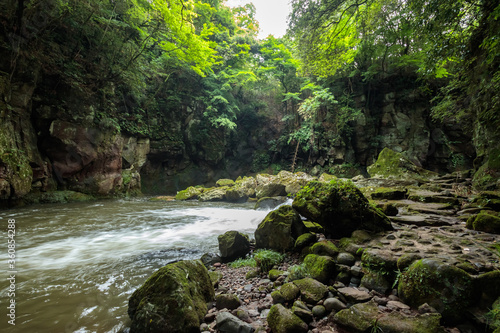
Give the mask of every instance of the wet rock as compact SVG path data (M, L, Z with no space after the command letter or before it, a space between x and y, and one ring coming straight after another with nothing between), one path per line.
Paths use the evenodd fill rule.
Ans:
M214 265L215 263L219 263L221 262L221 258L218 254L214 253L204 253L200 259L207 268L210 266Z
M259 199L258 200L254 207L254 209L259 210L270 210L275 208L286 201L286 197L264 197Z
M326 233L330 234L337 238L348 236L354 231L360 229L377 232L377 231L392 230L392 226L387 218L382 212L371 207L368 201L354 184L349 181L337 180L327 184L315 181L308 183L302 190L297 193L292 205L300 214L313 221L320 223L325 229Z
M131 332L190 332L198 330L207 312L207 302L214 300L214 289L207 270L200 260L193 261L181 261L164 266L157 271L138 289L132 295L129 300L128 314L132 321L131 326Z
M237 295L233 294L220 294L215 297L216 307L216 308L220 310L225 308L229 310L237 309L241 304L241 302Z
M268 323L273 333L288 333L292 332L297 333L306 333L308 330L308 325L301 319L290 310L287 309L280 304L278 304L271 307L269 314L267 318Z
M368 249L363 252L361 259L363 267L364 267L372 271L378 272L389 275L396 271L397 263L397 258L391 252L383 250L373 249Z
M273 249L273 250L282 251L292 249L295 244L296 238L303 233L304 225L298 212L294 210L291 206L284 205L276 210L270 212L260 224L255 232L256 246L258 248Z
M248 236L241 233L237 231L229 231L220 236L219 234L218 239L219 249L221 254L221 258L223 262L227 262L232 261L238 258L242 258L246 256L250 251L250 242Z
M216 316L217 328L218 332L225 333L253 333L255 330L251 325L245 322L228 312L221 312Z

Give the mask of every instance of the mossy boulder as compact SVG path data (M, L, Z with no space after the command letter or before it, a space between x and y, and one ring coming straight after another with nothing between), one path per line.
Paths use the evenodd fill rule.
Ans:
M197 199L199 195L203 192L203 188L199 187L195 187L191 186L192 187L189 187L184 190L177 192L176 196L175 197L176 200L182 200Z
M482 210L479 214L472 216L468 219L466 224L467 228L472 229L477 231L481 231L491 233L500 234L500 218L498 213L492 211Z
M299 252L304 248L312 244L316 241L316 235L313 233L308 232L303 234L298 237L295 243L294 248L295 251Z
M335 261L331 257L327 256L322 256L314 254L308 254L304 260L304 263L307 270L312 278L319 281L323 283L327 283L331 279L334 277L335 269Z
M421 182L426 182L430 179L438 176L436 173L419 167L401 154L394 151L388 148L384 148L380 153L375 163L367 168L369 175L374 178L395 179L405 180L412 179Z
M307 277L302 279L293 281L293 282L300 290L301 298L305 303L315 304L324 298L328 292L328 287L322 283L310 277Z
M164 266L157 271L138 289L132 295L129 300L128 314L132 321L131 326L131 332L163 332L184 333L199 332L199 327L202 322L207 311L207 302L213 301L215 294L211 279L206 268L200 260L181 261Z
M290 310L281 305L282 304L277 304L272 306L269 312L267 319L269 326L273 333L304 333L308 332L308 325L301 319Z
M199 200L204 202L223 201L226 199L226 193L229 188L230 187L224 186L223 187L219 187L207 189L202 192L198 197Z
M375 232L386 230L392 230L391 224L388 218L379 210L371 206L368 201L354 184L350 181L346 181L338 179L326 184L321 182L313 181L304 186L302 190L297 193L292 205L300 214L308 219L320 224L325 228L325 232L336 238L340 238L345 236L349 236L354 230L363 229Z
M285 190L286 194L294 195L305 185L310 181L314 179L313 177L303 172L298 172L294 173L287 171L280 171L277 176L277 182L285 186Z
M368 332L373 325L376 321L379 314L377 302L376 304L373 300L368 302L355 304L351 307L347 309L342 310L335 314L333 318L334 322L341 326L349 329L355 332Z
M399 297L407 304L416 308L424 303L428 304L442 314L444 320L449 323L454 323L461 320L466 310L473 300L474 292L472 277L464 271L456 267L434 259L423 259L415 262L403 273L399 276L398 293Z
M218 243L222 261L227 262L232 261L236 259L245 257L250 251L250 242L248 236L237 231L230 231L218 236Z
M278 292L280 296L278 297L281 299L285 302L290 302L296 299L301 291L299 289L294 283L290 282L283 285L282 285L280 289L275 292Z
M398 258L393 255L391 251L387 250L375 249L369 249L364 251L361 257L361 262L363 267L371 271L380 273L389 276L393 274L397 269L397 260Z
M313 254L325 256L335 257L339 252L339 250L335 244L327 240L323 240L312 245L309 251Z
M256 247L258 248L271 249L279 251L291 250L295 244L296 239L304 232L304 225L298 212L294 210L291 206L285 205L275 210L270 212L260 224L255 232Z

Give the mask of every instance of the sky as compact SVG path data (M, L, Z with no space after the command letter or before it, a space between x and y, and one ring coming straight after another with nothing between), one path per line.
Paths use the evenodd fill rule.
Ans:
M252 2L256 8L256 18L260 26L260 31L258 37L262 39L266 37L270 34L274 35L276 37L281 37L286 33L287 25L287 17L290 12L289 0L227 0L226 4L230 6L240 6Z

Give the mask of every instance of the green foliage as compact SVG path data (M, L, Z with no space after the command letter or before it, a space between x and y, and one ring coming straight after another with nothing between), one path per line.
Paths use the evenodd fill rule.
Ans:
M257 264L254 258L248 258L244 259L238 259L228 264L232 268L251 267L256 267L257 265Z
M275 251L264 249L260 249L255 252L254 257L258 267L260 268L261 272L268 272L273 266L278 264L281 263L285 256L282 254Z
M290 281L299 280L307 277L311 277L304 263L303 263L299 265L294 265L289 268L288 271L290 272L289 277L288 277Z
M229 266L233 268L248 267L258 267L261 272L267 272L272 269L273 266L281 263L285 256L275 251L264 249L256 250L252 257L244 259L238 259L230 263Z

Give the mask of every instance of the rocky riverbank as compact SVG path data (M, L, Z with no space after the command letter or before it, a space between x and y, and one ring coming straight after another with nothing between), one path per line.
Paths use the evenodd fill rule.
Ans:
M261 194L263 188L280 188L288 194L287 185L275 185L286 177L289 184L307 179L295 192L293 203L270 212L257 228L253 246L246 236L235 231L220 237L219 242L222 258L213 255L203 257L212 284L214 297L200 302L208 302L205 314L192 324L192 331L231 332L271 332L275 333L304 332L320 333L333 332L500 332L500 233L499 227L500 194L496 192L472 192L470 185L471 180L468 173L439 176L410 166L400 175L368 178L359 177L353 181L324 176L311 182L308 175L287 173L268 178L268 183L260 182L264 177L244 181L257 185L245 187ZM156 278L150 278L141 289L142 296L150 294L140 301L134 293L130 302L143 305L141 320L159 318L168 324L168 313L157 313L157 307L151 301L159 291L176 289L157 287L169 285ZM260 249L270 249L287 255L277 262L261 258L256 260L257 268L244 267L232 268L227 262L239 256L252 258L253 247ZM389 169L380 162L373 172L380 173ZM149 326L135 326L134 332L149 332ZM185 328L179 326L172 332L186 332ZM181 276L196 276L185 269ZM227 186L225 192L237 185L220 185ZM133 322L137 323L137 316L131 315Z

